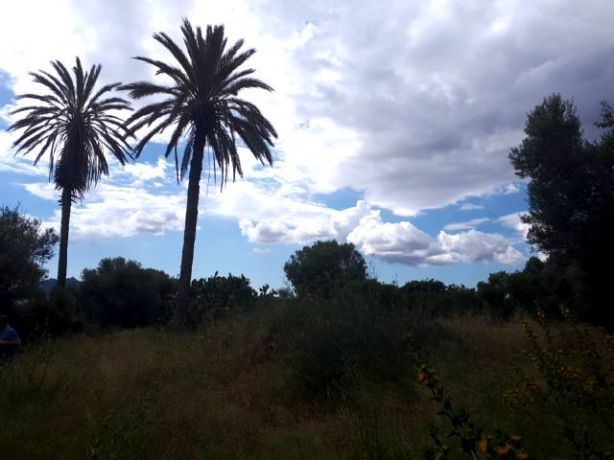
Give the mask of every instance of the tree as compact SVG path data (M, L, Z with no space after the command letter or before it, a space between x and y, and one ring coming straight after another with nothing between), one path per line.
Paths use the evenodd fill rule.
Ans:
M244 89L261 89L272 91L271 87L259 80L252 77L253 69L242 69L242 65L256 52L252 49L241 51L244 41L240 40L228 48L223 26L208 26L204 36L199 26L195 31L189 21L184 19L182 29L186 53L163 32L155 34L154 39L164 46L172 55L176 62L168 63L144 57L135 58L156 67L158 73L171 79L173 84L165 85L142 81L124 86L133 98L138 99L149 96L161 96L165 97L135 112L128 120L134 131L147 126L148 131L134 147L137 157L152 137L172 126L173 130L165 152L166 157L173 153L179 182L189 170L184 236L177 303L179 316L185 313L188 306L197 223L200 182L206 148L212 157L211 162L215 181L219 167L220 189L226 183L230 169L233 178L244 175L236 144L238 137L259 162L272 164L271 148L276 134L274 128L255 105L237 96ZM187 137L180 162L176 151L183 137Z
M12 209L3 205L0 209L0 306L7 309L11 309L15 301L26 298L36 291L39 283L46 274L46 270L42 267L53 255L53 248L57 241L57 237L52 229L41 229L41 222L20 213L18 208Z
M587 216L583 209L578 206L585 198L589 189L586 164L586 146L582 136L581 124L572 102L563 100L558 93L547 98L528 115L525 131L526 135L520 147L513 148L509 156L519 178L530 178L528 186L529 213L523 217L523 221L531 225L528 235L529 242L536 245L548 255L559 254L566 257L570 257L584 250L579 229L585 224Z
M126 261L123 257L101 259L97 268L83 270L81 288L82 304L88 319L102 326L107 326L111 325L129 328L162 323L167 319L168 301L174 290L174 283L166 273L152 269L145 269L136 261Z
M577 314L585 319L605 324L614 324L602 302L609 292L609 272L602 268L609 265L614 255L614 242L611 237L614 230L614 141L612 112L607 104L603 104L602 121L596 125L605 129L600 139L590 142L584 139L580 121L572 102L563 100L558 93L547 98L528 115L525 131L526 136L521 145L510 152L510 159L519 177L528 178L529 213L522 219L531 225L528 235L529 241L549 256L547 271L568 277L567 285L577 285L576 294L581 291L586 292L585 302L578 302L578 296L566 294L566 298L575 298Z
M63 64L58 61L50 62L57 75L42 70L31 73L35 82L43 86L44 94L22 94L17 98L27 100L31 104L12 111L11 115L24 114L21 118L8 128L12 131L24 130L21 135L12 145L17 151L25 155L36 152L35 165L46 152L49 156L49 177L53 176L56 189L61 191L61 215L60 248L58 266L58 285L64 287L66 281L69 226L72 203L83 198L84 193L104 175L108 175L109 169L104 150L108 150L123 166L130 155L126 139L129 133L114 111L129 110L130 106L123 98L109 95L119 87L119 83L107 84L97 89L97 81L101 71L101 65L93 65L89 71L84 71L78 57L73 68L74 79Z
M202 278L191 283L191 294L188 318L191 326L196 326L204 322L217 319L232 311L237 311L252 306L257 296L256 291L251 287L250 280L243 275L235 276L230 273L226 276L219 276L217 271L213 276L206 279Z
M313 295L324 298L330 298L337 289L352 281L361 281L367 278L365 261L363 257L351 243L340 244L334 240L329 241L319 241L296 252L284 266L285 274L299 296Z

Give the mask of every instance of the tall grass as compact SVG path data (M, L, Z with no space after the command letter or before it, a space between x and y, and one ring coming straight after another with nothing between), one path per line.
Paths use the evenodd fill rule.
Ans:
M506 407L504 396L510 383L509 374L519 368L530 370L522 351L529 345L520 323L495 324L482 317L465 317L436 322L423 316L419 321L410 312L384 311L351 304L324 305L306 301L303 305L279 303L218 321L201 330L184 334L162 329L124 330L93 337L77 336L43 342L22 352L14 365L0 370L0 451L5 458L40 459L166 459L179 458L312 459L419 459L430 443L428 425L437 422L437 405L419 388L407 349L417 350L440 370L450 397L471 411L488 429L496 427L526 433L527 451L546 459L559 433L546 419L527 420Z

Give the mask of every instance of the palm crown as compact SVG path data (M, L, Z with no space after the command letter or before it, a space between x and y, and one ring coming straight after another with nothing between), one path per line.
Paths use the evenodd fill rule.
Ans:
M169 127L174 126L165 154L167 158L173 151L179 178L183 178L188 168L193 152L199 148L208 146L214 157L213 169L219 168L222 187L228 177L228 171L232 168L233 180L237 173L242 176L241 162L236 147L237 135L259 161L272 163L270 148L276 135L274 128L255 105L237 97L240 90L251 88L261 88L272 92L271 87L259 80L249 76L255 71L251 69L238 70L240 66L255 53L255 49L241 51L243 40L238 41L228 49L223 26L208 26L204 37L199 26L195 31L188 20L184 20L182 27L184 42L187 54L165 33L157 33L153 37L172 54L176 61L175 66L145 57L135 58L155 66L157 73L172 78L173 85L161 85L142 81L123 86L137 99L153 95L167 96L164 100L150 104L133 113L128 122L133 130L148 127L147 133L134 147L137 157L152 137ZM177 146L185 136L187 139L180 164L177 153Z
M130 110L130 105L122 98L108 94L119 87L119 83L107 84L96 90L96 85L101 69L100 65L93 66L85 72L78 57L73 68L74 80L64 65L58 61L51 62L57 76L43 70L31 73L35 82L45 86L46 94L23 94L17 98L29 100L31 104L12 111L12 115L22 113L23 117L8 127L11 131L23 130L22 134L13 144L17 152L25 154L37 151L34 163L38 162L45 153L49 153L49 174L54 176L56 188L69 191L71 199L81 198L90 185L97 183L102 175L108 175L109 169L104 152L108 149L123 165L130 156L130 147L126 142L129 132L122 121L115 113L121 110Z

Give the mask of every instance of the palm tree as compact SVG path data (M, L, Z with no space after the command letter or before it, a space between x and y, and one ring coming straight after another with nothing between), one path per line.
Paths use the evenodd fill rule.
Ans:
M205 152L212 156L214 181L219 168L220 190L224 187L231 169L233 179L243 174L236 144L239 138L259 162L272 164L271 148L276 134L274 128L254 104L238 97L238 93L243 89L257 88L272 91L271 87L261 81L250 76L255 70L240 68L256 51L252 49L241 51L244 41L240 40L228 48L223 26L208 26L204 36L199 26L195 30L186 18L181 26L186 53L166 33L156 33L153 37L171 53L174 59L171 64L143 57L134 58L154 66L158 73L170 78L172 84L164 85L142 81L123 86L135 100L154 95L165 97L133 113L128 120L131 129L137 130L147 126L147 132L134 148L137 157L152 137L172 126L173 130L165 152L166 158L173 152L177 173L177 181L181 180L189 170L189 176L183 245L177 306L178 320L186 325L189 320L187 316L197 222L201 174ZM178 146L184 137L186 141L180 162L177 153Z
M78 57L73 68L74 79L64 65L58 61L50 62L57 75L42 70L31 73L34 81L45 88L42 94L24 94L17 97L29 101L30 105L16 109L11 114L22 114L22 118L7 128L12 131L23 130L20 137L12 144L16 151L25 155L36 152L35 165L46 152L49 157L49 178L53 177L56 189L61 191L61 216L60 247L58 267L58 285L64 287L66 280L69 226L72 203L83 198L85 191L98 182L102 175L108 175L109 168L105 155L106 149L123 165L130 156L130 147L126 140L129 133L123 122L115 113L121 110L131 110L127 100L109 94L120 87L120 83L107 84L97 89L97 81L101 71L101 65L94 65L85 73Z

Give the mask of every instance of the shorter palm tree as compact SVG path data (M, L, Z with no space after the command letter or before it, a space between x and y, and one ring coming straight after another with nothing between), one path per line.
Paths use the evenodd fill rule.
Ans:
M8 129L12 131L23 131L13 144L16 152L25 155L35 152L34 165L47 153L49 157L49 179L53 178L57 190L61 190L61 216L60 247L58 267L58 286L65 286L67 266L67 253L71 207L72 203L83 198L84 193L104 175L108 175L110 169L104 151L108 151L123 165L131 156L127 138L130 134L121 118L116 115L117 111L130 110L130 105L125 99L110 94L120 87L120 83L109 84L96 88L101 69L100 65L93 66L85 72L78 57L73 70L74 78L60 61L50 62L57 75L42 70L31 73L34 81L42 86L44 91L40 94L22 94L16 98L30 101L30 105L11 111L12 115L22 114L22 118L12 124Z
M133 130L148 127L148 131L134 148L137 157L154 135L172 127L172 133L165 153L167 157L174 152L178 180L189 171L185 225L177 305L180 322L185 322L185 316L188 306L197 223L200 182L204 156L206 150L212 155L214 176L219 168L221 188L226 181L230 169L234 180L236 174L242 176L241 161L235 144L240 140L261 163L273 163L270 149L277 134L271 124L254 104L238 97L241 90L258 88L273 91L270 86L251 76L253 69L241 69L242 65L256 52L252 49L242 51L243 41L239 40L228 48L223 26L208 26L204 35L199 27L195 30L186 18L181 28L187 54L165 33L154 34L154 39L163 45L172 55L175 62L167 63L144 57L135 58L154 66L159 74L169 77L173 84L165 85L141 81L124 86L135 99L156 95L164 98L148 105L135 112L128 120ZM177 154L177 146L185 136L187 140L180 163Z

